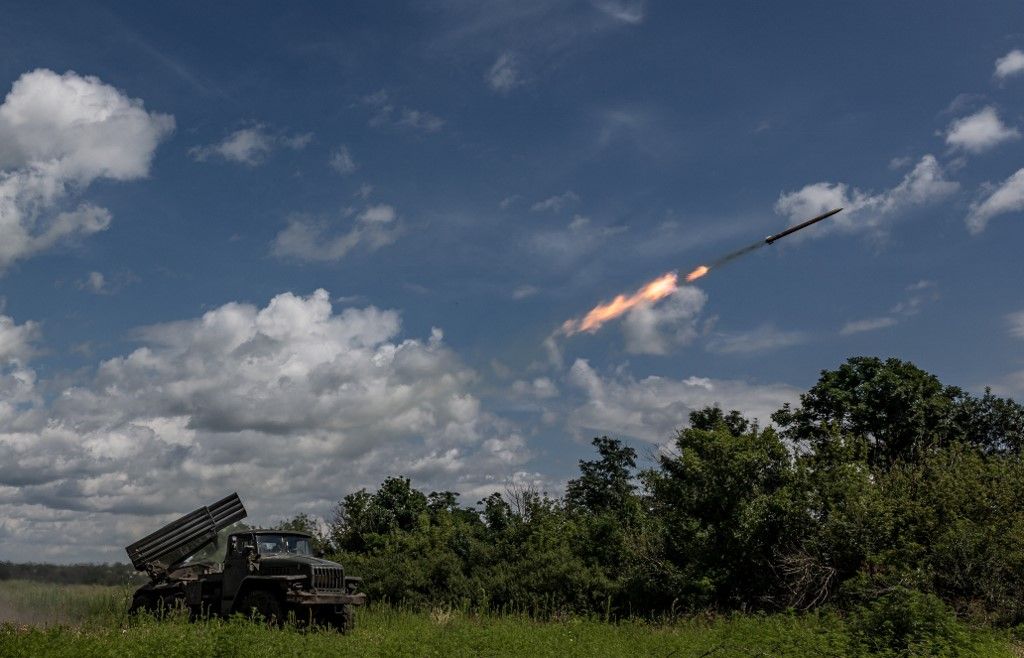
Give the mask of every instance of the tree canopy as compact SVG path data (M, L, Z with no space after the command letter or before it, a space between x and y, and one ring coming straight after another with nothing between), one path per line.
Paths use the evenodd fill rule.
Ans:
M592 440L596 457L579 461L579 474L568 480L563 498L516 486L466 505L454 491L420 493L407 478L387 478L376 491L357 491L341 498L325 542L350 573L360 574L371 597L414 606L444 604L551 615L566 611L611 616L704 610L807 609L825 605L856 607L870 601L942 602L959 612L1009 624L1024 623L1024 430L1024 407L988 392L976 397L903 360L857 357L823 373L795 406L773 413L774 428L714 406L692 411L686 428L669 438L653 463L639 464L635 446L605 435Z

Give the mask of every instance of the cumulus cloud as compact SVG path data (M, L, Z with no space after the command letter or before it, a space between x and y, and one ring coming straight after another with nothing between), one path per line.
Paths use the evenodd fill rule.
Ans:
M664 443L671 439L677 429L687 422L689 411L716 404L727 410L736 409L767 424L771 414L786 402L797 402L800 391L792 387L779 384L760 385L737 380L717 380L700 377L690 377L682 380L653 376L638 380L623 371L602 377L586 360L577 359L570 370L569 381L585 395L585 400L569 414L569 427L579 436L594 432L622 435L654 443Z
M770 324L765 324L750 330L738 332L723 332L717 333L709 339L707 346L708 351L724 354L749 354L775 350L793 346L806 342L809 338L804 332L781 330Z
M174 130L174 117L145 111L141 100L133 99L96 78L69 72L62 75L43 68L22 75L13 85L0 108L0 235L0 269L63 242L107 229L112 218L108 210L86 203L67 209L67 197L101 178L124 181L147 177L156 146Z
M394 208L386 204L370 205L355 216L353 228L341 234L332 234L327 223L304 216L296 216L290 219L287 227L276 236L271 245L272 252L275 256L306 261L338 261L358 246L371 252L396 241L401 231Z
M995 65L995 70L994 74L997 78L1004 79L1008 77L1024 73L1024 52L1018 49L1014 49L1004 56L997 59Z
M832 218L813 231L802 232L792 237L799 239L826 234L834 229L847 232L860 231L881 231L886 223L909 208L926 205L947 197L959 189L959 183L947 179L942 167L934 156L925 154L899 184L890 189L874 194L851 187L844 183L821 182L808 185L795 192L781 194L775 206L776 212L789 218L791 225L837 207L844 207L844 212Z
M389 92L382 89L361 99L364 106L368 107L371 111L370 125L376 127L391 127L408 129L428 133L439 132L446 122L440 117L429 112L407 107L398 107L393 101Z
M509 50L500 55L485 75L485 79L493 91L505 94L523 83L519 70L517 57Z
M988 106L969 116L958 119L952 122L946 132L946 142L952 147L976 154L986 151L1004 142L1020 138L1020 132L1015 128L1006 126L999 117L995 107Z
M257 124L250 127L240 129L230 134L218 143L192 147L188 152L196 161L205 161L217 158L253 167L262 164L276 148L283 147L295 150L300 150L306 147L312 139L312 133L297 134L290 136L272 133L265 125Z
M52 559L114 559L128 542L149 531L171 512L182 512L238 489L257 520L315 506L323 512L346 491L377 484L386 474L409 474L424 486L473 488L487 485L486 473L502 481L529 457L524 438L507 422L484 411L474 392L476 377L445 344L440 329L424 339L400 338L400 314L371 307L333 310L327 291L319 290L306 297L284 292L263 307L231 302L193 319L148 327L138 332L139 348L101 363L93 376L43 401L34 373L25 366L37 328L0 317L0 358L5 364L0 383L0 529L9 558L38 556L33 540L45 535ZM52 533L54 518L64 519L66 532ZM534 387L543 395L543 381Z
M644 303L633 308L625 316L622 323L622 328L626 341L626 352L639 354L668 354L674 347L691 343L698 335L697 323L698 317L707 300L706 294L701 290L693 286L684 286L679 288L668 297L657 304Z
M40 338L40 332L38 324L30 321L19 325L9 316L0 315L0 365L22 364L28 362L35 350L33 345Z
M533 381L518 380L513 383L512 389L514 394L519 397L531 398L541 400L554 398L558 396L559 392L557 387L552 380L546 377L540 377L532 380Z
M338 173L342 175L347 175L355 172L358 167L347 146L341 145L332 153L329 162L330 167Z
M975 235L983 232L989 221L995 216L1024 209L1024 168L1017 171L998 186L990 187L984 197L972 205L965 221L970 233Z

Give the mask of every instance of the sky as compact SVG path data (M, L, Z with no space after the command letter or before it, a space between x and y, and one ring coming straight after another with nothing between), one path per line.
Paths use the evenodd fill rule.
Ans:
M0 560L125 561L123 547L178 515L238 490L255 522L268 525L303 511L326 519L342 496L400 474L424 491L456 490L465 505L515 484L559 495L598 434L622 438L649 464L696 408L715 403L770 423L770 414L852 355L903 358L968 391L1024 398L1024 6L1017 2L783 3L614 0L435 0L430 2L272 3L5 3L0 35ZM665 273L685 271L839 205L843 213L734 262L592 331L566 336L562 324Z

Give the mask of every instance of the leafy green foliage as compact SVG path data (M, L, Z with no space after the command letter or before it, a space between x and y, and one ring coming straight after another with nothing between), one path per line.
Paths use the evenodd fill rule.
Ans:
M691 412L688 424L649 468L638 469L636 449L607 435L594 439L595 458L580 461L578 476L568 481L563 500L525 489L496 493L467 506L453 492L420 493L404 478L389 478L377 491L352 493L339 502L330 536L337 558L363 577L371 599L424 608L441 605L477 610L519 611L546 618L571 613L617 618L639 614L652 616L708 610L809 610L823 606L860 611L895 588L938 597L956 613L978 620L1012 625L1024 621L1024 465L1020 452L1024 407L990 393L977 398L904 361L857 357L822 375L796 408L786 407L772 416L779 429L761 428L737 412L711 407Z
M966 631L957 623L955 614L935 595L922 593L904 588L895 588L867 604L857 608L852 612L850 620L850 633L856 643L874 655L895 656L913 655L918 656L949 656L960 655L968 643Z

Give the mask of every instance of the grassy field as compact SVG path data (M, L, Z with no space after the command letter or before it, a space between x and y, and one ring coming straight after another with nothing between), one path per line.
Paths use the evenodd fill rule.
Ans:
M518 616L478 616L436 609L433 613L414 613L381 607L362 611L355 631L345 637L332 632L269 629L248 620L212 621L190 624L184 619L129 619L125 613L129 590L95 586L61 586L13 581L0 583L0 656L266 656L276 658L287 656L504 656L509 655L554 656L850 656L862 654L853 645L842 621L832 616L804 615L741 616L685 619L665 625L633 621L613 624L578 618L542 623ZM957 654L973 656L1019 656L1008 635L986 630L973 630Z

